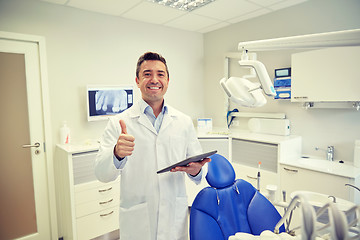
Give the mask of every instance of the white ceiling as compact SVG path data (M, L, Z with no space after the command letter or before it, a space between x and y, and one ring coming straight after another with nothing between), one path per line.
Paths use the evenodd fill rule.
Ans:
M235 23L262 15L307 1L308 0L216 0L196 10L189 12L183 11L153 3L146 0L40 0L43 1L81 9L125 18L150 23L191 31L203 33L209 32Z

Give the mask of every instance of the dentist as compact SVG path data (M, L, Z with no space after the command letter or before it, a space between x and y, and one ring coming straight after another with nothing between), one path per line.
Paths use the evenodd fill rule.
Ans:
M187 224L187 217L188 205L185 184L186 176L198 184L206 174L206 170L202 168L205 163L210 162L209 157L198 163L191 163L186 167L177 167L166 173L157 174L157 170L161 169L194 155L202 153L191 118L168 105L164 100L164 96L167 90L169 82L169 74L165 59L157 53L147 52L140 57L137 63L136 74L136 83L141 92L142 99L127 110L111 118L103 134L98 155L95 164L95 173L98 179L103 182L113 181L120 175L120 209L119 213L120 225L120 240L186 240L188 235Z

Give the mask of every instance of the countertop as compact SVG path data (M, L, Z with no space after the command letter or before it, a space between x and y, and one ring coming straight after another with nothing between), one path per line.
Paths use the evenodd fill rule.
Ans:
M229 133L225 130L212 130L214 131L206 132L199 132L198 130L197 134L198 138L203 139L209 138L214 139L212 138L219 139L225 139L229 138Z
M321 159L311 158L299 158L301 159L291 160L281 161L280 164L306 169L339 176L351 178L359 178L360 176L360 168L358 168L352 165L344 163L340 163L337 161L330 161Z
M99 148L99 143L95 142L90 142L92 143L78 144L57 144L57 148L58 147L69 153L73 154L86 152L97 151Z
M300 136L292 135L287 136L270 134L266 134L256 133L248 131L242 130L231 130L230 134L229 135L230 138L241 139L246 139L246 140L262 142L278 144L284 141L287 141L293 139L301 139L301 137Z

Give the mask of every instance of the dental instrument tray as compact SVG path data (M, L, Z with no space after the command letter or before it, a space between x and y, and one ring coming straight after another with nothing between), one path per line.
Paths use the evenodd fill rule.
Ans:
M218 152L216 150L190 157L177 163L167 167L161 170L157 171L157 174L169 171L173 168L177 167L178 166L186 166L191 162L198 162Z

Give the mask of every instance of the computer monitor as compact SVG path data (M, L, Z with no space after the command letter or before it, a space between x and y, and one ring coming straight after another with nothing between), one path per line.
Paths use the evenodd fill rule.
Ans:
M87 86L87 117L88 121L92 121L107 120L111 116L122 112L127 109L133 105L133 86L123 86L119 85L115 86L102 86Z

